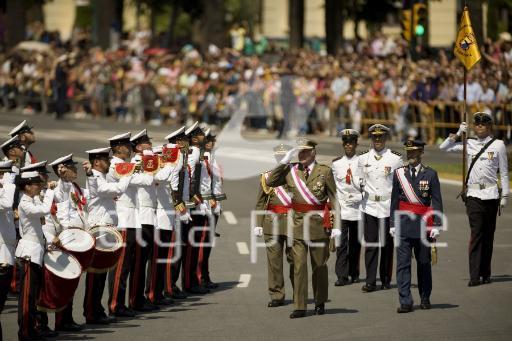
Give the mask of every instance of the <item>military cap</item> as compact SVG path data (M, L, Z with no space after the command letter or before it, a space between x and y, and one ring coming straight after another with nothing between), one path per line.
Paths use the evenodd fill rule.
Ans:
M277 146L273 148L274 155L283 155L287 153L288 151L292 149L292 147L288 145L286 145L281 143Z
M185 129L186 129L185 126L182 126L182 127L172 132L164 138L169 141L167 142L172 142L177 140L180 139L184 139L186 138Z
M42 173L48 173L48 171L46 167L47 163L47 161L41 161L21 168L20 171L21 173L26 172L30 172L35 171L41 174Z
M13 137L25 132L31 131L32 127L29 126L26 120L24 120L9 132L9 134L12 138Z
M492 123L493 122L493 118L491 114L487 112L477 112L473 114L473 119L475 124L481 123L488 124Z
M0 161L0 172L11 172L12 170L13 161L11 160L7 160L5 161Z
M408 151L411 150L415 150L424 149L425 144L426 143L420 140L414 140L410 139L404 142L404 150Z
M143 129L138 133L131 137L130 140L131 144L134 146L141 143L146 143L150 142L151 138L149 137L147 133L147 129Z
M0 147L4 153L5 155L11 149L17 147L21 148L22 146L21 142L18 137L19 136L15 136L13 137L12 137L3 143Z
M368 132L372 135L379 135L388 134L390 131L391 130L387 127L381 124L375 124L371 126L370 125Z
M130 144L130 141L131 133L129 132L121 134L111 137L109 140L111 148L116 146Z
M297 146L299 150L308 149L313 149L316 147L317 143L313 140L303 137L301 137L297 139Z
M199 123L197 120L194 124L187 129L186 128L185 134L190 137L196 136L199 135L203 135L205 134L203 130L199 127Z

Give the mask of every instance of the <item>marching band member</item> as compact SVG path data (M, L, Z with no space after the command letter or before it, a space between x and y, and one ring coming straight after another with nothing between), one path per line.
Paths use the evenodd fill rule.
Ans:
M2 312L10 287L13 273L14 263L14 256L16 244L16 234L14 220L13 204L16 187L13 183L3 182L5 174L11 172L13 162L10 160L0 162L0 315ZM2 329L0 320L0 339L2 339Z
M359 180L356 175L358 166L359 157L356 153L359 132L352 129L343 129L341 133L342 142L345 153L344 156L334 159L332 165L333 174L337 189L337 198L340 206L341 220L341 230L342 232L340 244L336 249L336 256L335 271L337 276L337 280L334 286L341 286L351 283L357 283L359 280L359 263L361 246L358 236L358 227L361 216L359 206L361 199L361 194L359 186Z
M21 237L18 243L15 254L21 265L21 273L20 294L18 306L18 322L19 328L18 335L21 340L28 340L41 337L40 333L36 328L36 321L38 317L36 309L36 300L38 296L41 285L42 277L42 265L46 244L42 228L41 218L49 213L54 197L55 182L50 182L44 196L42 201L37 199L44 185L43 180L37 172L23 172L18 180L17 185L21 192L20 204L18 208L20 224L19 225Z
M270 307L277 307L284 304L285 294L285 289L283 271L283 251L286 255L287 260L290 265L289 276L292 284L294 280L293 276L293 261L291 253L291 247L287 238L288 216L288 212L291 208L291 196L288 191L286 185L275 187L270 187L266 185L266 179L271 175L270 171L261 174L259 190L256 206L256 210L272 212L274 214L260 215L257 216L257 226L254 227L254 234L260 237L264 236L267 256L268 290L271 299L267 306ZM274 156L278 164L288 151L292 149L291 146L280 144L274 148ZM274 221L278 229L274 232Z
M393 263L393 240L389 232L389 223L392 183L392 175L395 170L403 165L400 154L387 148L386 143L390 129L382 124L374 124L369 129L373 148L359 155L357 176L361 179L361 188L363 192L363 196L360 207L363 214L362 218L364 226L364 242L369 243L378 243L381 227L384 227L384 240L380 240L380 246L365 246L366 284L361 288L364 293L376 291L376 278L380 249L380 271L381 289L389 289L392 275Z
M88 213L88 227L110 225L116 226L118 222L114 198L124 193L130 183L132 176L130 175L123 177L117 182L108 182L106 176L110 167L110 147L105 148L99 148L86 151L89 157L89 161L84 161L83 166L87 177L86 182L86 186L88 193L88 203L87 207ZM115 322L115 317L105 315L105 310L101 303L108 272L101 273L87 272L85 293L84 300L84 314L87 324L107 324Z
M23 148L21 142L17 136L12 137L6 141L0 146L5 156L4 161L11 160L12 162L12 170L4 175L4 183L7 182L14 183L15 177L19 174L19 170L22 166L21 165L21 161L23 157L24 153Z
M10 131L9 134L12 137L18 137L21 143L23 150L23 155L21 159L20 167L24 167L37 162L37 161L33 154L30 152L29 147L36 142L36 138L33 129L28 124L26 120L24 120L17 126Z

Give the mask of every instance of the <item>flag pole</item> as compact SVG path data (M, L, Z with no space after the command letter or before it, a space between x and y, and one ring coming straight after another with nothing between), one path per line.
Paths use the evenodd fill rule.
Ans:
M463 150L462 157L463 155L462 166L462 192L465 196L466 192L466 185L467 151L467 132L462 133ZM464 75L463 94L463 112L462 121L467 123L467 69L463 66Z

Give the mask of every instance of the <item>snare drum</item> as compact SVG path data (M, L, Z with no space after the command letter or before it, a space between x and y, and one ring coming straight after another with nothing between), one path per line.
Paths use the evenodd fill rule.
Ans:
M59 241L60 239L61 248L76 257L80 263L83 270L85 271L89 266L93 256L95 244L95 241L92 235L87 231L83 230L79 228L69 228L63 231L58 235Z
M97 226L92 228L89 232L95 240L95 250L92 261L87 271L99 273L106 272L117 264L123 247L123 239L121 234L114 227L106 226Z
M79 279L82 272L82 268L79 262L73 255L61 250L52 250L45 253L43 260L43 279L41 284L41 288L37 304L38 310L52 312L58 312L65 308L72 299L79 282Z

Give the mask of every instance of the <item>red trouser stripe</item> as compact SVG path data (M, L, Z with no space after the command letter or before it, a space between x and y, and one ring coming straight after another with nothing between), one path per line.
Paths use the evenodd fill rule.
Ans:
M152 304L156 300L155 293L156 280L157 270L158 248L158 247L157 243L154 243L153 250L153 255L151 265L151 272L150 289L148 294L148 298Z
M22 303L23 311L23 328L22 333L27 339L30 335L29 317L30 313L29 301L30 287L30 262L26 261L24 265L25 269L25 277L23 295L23 305Z
M173 257L174 251L175 235L176 235L175 231L172 231L172 233L171 244L169 248L166 266L166 285L167 283L166 292L169 293L173 294L172 283L172 263L171 261Z
M122 271L124 260L126 249L127 230L123 229L121 232L123 240L124 245L121 252L119 261L118 261L115 273L113 286L112 299L110 303L110 307L109 307L111 312L116 312L118 297L119 287L120 283L120 279Z
M209 221L208 217L205 217L205 223L202 230L200 246L199 248L198 263L196 268L197 276L199 284L201 284L202 280L202 264L204 256L204 248L203 244L205 240L206 237L207 227Z

